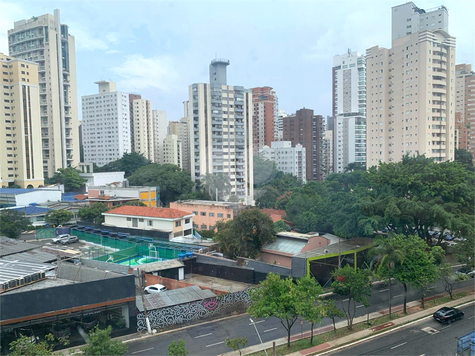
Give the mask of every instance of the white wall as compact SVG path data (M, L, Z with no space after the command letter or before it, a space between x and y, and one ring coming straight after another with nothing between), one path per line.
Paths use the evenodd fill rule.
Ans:
M16 195L16 206L27 206L32 203L41 204L50 201L50 202L61 201L61 190L51 190L41 189L30 192Z

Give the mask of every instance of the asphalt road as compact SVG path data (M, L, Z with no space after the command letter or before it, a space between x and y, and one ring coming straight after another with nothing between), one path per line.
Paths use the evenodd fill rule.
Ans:
M456 338L471 332L474 328L474 315L475 309L473 303L460 309L464 311L465 315L464 319L454 322L449 325L442 324L434 320L431 316L415 323L384 335L359 344L353 347L330 354L333 355L407 355L405 356L455 355L457 351L457 347Z
M226 320L202 324L165 334L161 334L142 340L128 343L128 350L127 355L167 355L167 348L172 341L181 339L185 341L189 355L218 355L232 350L224 346L226 337L232 338L243 337L248 339L247 347L260 343L256 331L249 320L249 315L247 314ZM388 308L388 287L383 284L374 285L372 296L368 299L371 305L367 308L361 305L357 305L356 316L364 315L369 312L384 310ZM277 318L255 320L256 325L263 342L271 341L286 336L286 331ZM397 285L392 287L392 294L393 306L403 304L403 286ZM299 319L291 330L292 336L309 330L309 326L306 322L301 324ZM429 291L427 296L444 293L443 283L439 281ZM418 292L414 290L408 290L408 302L419 298ZM458 285L457 288L473 286L475 281L471 279ZM320 326L331 325L331 320L325 318ZM341 307L341 299L337 301L337 306Z

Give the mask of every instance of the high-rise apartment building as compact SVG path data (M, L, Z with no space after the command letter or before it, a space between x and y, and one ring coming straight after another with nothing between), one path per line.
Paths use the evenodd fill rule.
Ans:
M393 41L411 34L428 30L433 31L438 29L448 32L448 11L445 6L441 6L432 9L426 10L419 8L412 2L407 2L407 3L396 6L392 8L392 41Z
M141 154L146 158L153 162L155 161L154 131L154 124L152 116L152 104L150 100L142 99L134 99L132 102L132 125L131 125L133 140L132 151Z
M298 144L293 147L290 141L276 141L271 143L271 147L265 145L259 150L259 154L263 156L263 157L276 163L277 170L291 174L302 180L303 183L306 183L306 149L300 144Z
M456 70L456 83L455 106L455 122L457 137L458 148L469 151L472 155L473 161L475 165L475 72L472 71L472 64L460 64L455 66Z
M123 154L131 152L131 136L130 123L129 94L127 93L116 91L116 86L114 82L104 81L99 81L94 83L98 85L98 94L82 96L82 137L84 157L84 162L91 162L101 166L121 158Z
M375 46L366 51L367 85L367 167L377 165L381 162L399 162L405 154L413 155L420 154L440 162L454 160L455 138L454 106L455 86L455 38L450 36L444 29L422 30L394 40L390 49ZM409 17L403 20L409 22Z
M162 164L172 164L177 166L183 169L182 162L182 142L179 140L178 135L172 134L168 134L164 140L162 145L163 149L163 160Z
M38 77L38 65L34 62L13 58L0 53L0 63L1 69L0 76L2 85L3 101L0 105L0 116L2 120L0 124L0 186L9 186L16 184L24 188L36 188L44 183L41 150L41 128Z
M366 161L366 71L365 57L356 52L351 52L349 49L347 54L334 56L332 72L333 86L333 123L333 172L343 172L350 163L357 162L365 165Z
M166 137L168 130L168 121L166 117L166 111L156 110L152 110L152 121L153 139L153 143L154 157L152 160L153 162L163 164L164 162L164 155L163 157L164 149L164 141Z
M45 177L52 177L57 169L77 166L79 162L78 114L77 105L75 46L74 37L69 34L68 26L60 22L60 10L54 10L54 16L48 14L26 20L21 20L14 23L14 28L8 31L9 51L10 56L36 62L38 66L38 72L40 103L40 114L42 141L42 169Z
M292 145L301 144L306 150L306 180L323 180L324 166L324 142L323 138L324 132L324 118L320 115L314 115L314 110L304 108L296 111L296 114L283 118L283 141L291 141Z
M169 122L168 130L168 134L172 134L177 135L178 139L181 143L182 148L182 152L181 159L182 163L181 168L187 171L190 171L190 143L189 134L190 134L189 130L188 117L184 117L177 121L173 121Z
M254 154L258 154L260 149L265 145L270 146L274 140L275 136L274 124L275 124L277 112L277 96L275 90L268 86L262 87L251 88L253 101L253 150Z
M283 139L283 119L289 115L283 110L279 110L278 109L276 118L274 124L274 141L282 141Z
M251 91L239 86L233 86L227 85L226 70L229 60L223 59L214 59L210 65L210 84L198 83L189 86L189 107L191 147L191 179L199 183L207 174L223 174L228 177L231 187L231 195L236 195L238 199L249 205L253 205L253 154L252 115L253 111Z

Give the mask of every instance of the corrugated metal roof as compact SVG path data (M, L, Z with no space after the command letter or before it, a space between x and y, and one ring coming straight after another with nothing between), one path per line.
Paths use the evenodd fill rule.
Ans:
M144 295L145 302L147 310L151 310L187 303L208 298L216 297L216 294L210 290L203 290L197 286L191 286L189 287L181 288L158 293ZM136 306L140 311L144 311L141 296L136 296Z
M37 246L32 244L27 243L14 239L9 238L2 236L0 236L0 257L1 257L13 254L30 250L37 248Z
M150 263L135 266L140 270L146 272L151 272L158 271L175 268L183 267L184 265L183 263L175 259L171 260L169 260Z
M26 215L44 214L51 210L51 209L34 206L30 206L26 207L22 207L13 209L10 210L14 210L21 213L26 213Z
M18 253L6 256L0 259L0 260L11 261L22 261L36 263L46 263L53 262L57 260L57 255L45 252L44 252L39 249L27 251L26 252Z
M0 284L14 280L26 277L39 272L45 272L55 268L55 266L50 264L42 264L25 262L17 261L12 261L0 260Z
M294 255L300 253L307 243L307 241L277 237L275 241L264 245L262 249L277 251L285 253L293 254Z

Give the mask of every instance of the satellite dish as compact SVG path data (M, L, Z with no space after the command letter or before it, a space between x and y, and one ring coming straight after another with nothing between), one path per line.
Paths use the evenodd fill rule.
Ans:
M330 250L326 249L324 251L325 254L329 253L329 251Z

